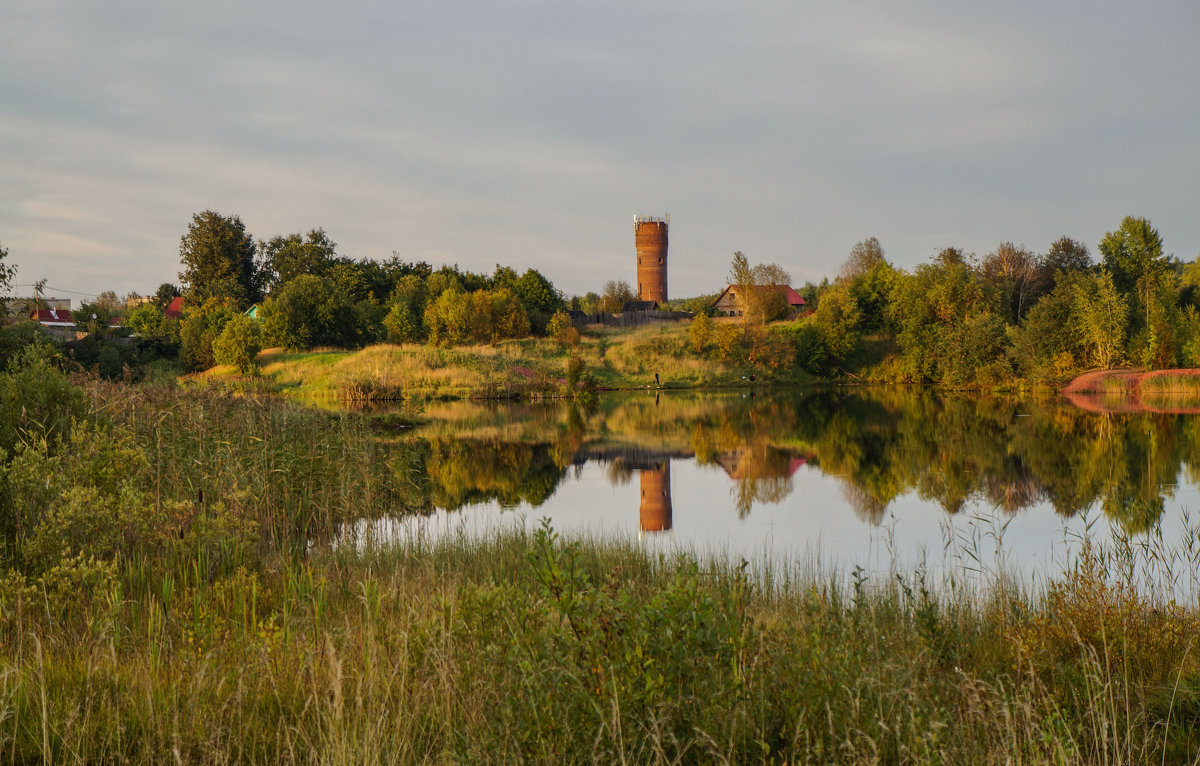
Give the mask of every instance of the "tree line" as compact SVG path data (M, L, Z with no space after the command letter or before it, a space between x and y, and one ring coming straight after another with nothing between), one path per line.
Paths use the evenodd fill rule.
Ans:
M1042 254L1006 241L980 259L955 247L944 248L929 261L908 272L889 263L877 238L855 244L836 279L815 292L816 311L790 328L797 353L797 364L817 375L832 375L855 366L879 380L993 385L1019 378L1034 381L1060 379L1085 369L1130 365L1153 368L1200 365L1200 263L1184 263L1164 253L1161 236L1146 218L1128 216L1099 242L1100 260L1095 262L1085 245L1068 237L1059 238ZM863 359L873 347L881 360Z
M1100 241L1098 262L1084 244L1064 235L1041 253L1007 241L981 257L948 246L912 270L899 269L888 260L880 242L873 237L855 244L834 280L797 288L810 303L801 319L781 323L780 294L753 287L791 282L786 272L775 264L753 266L742 253L735 253L728 280L746 299L747 309L737 323L710 322L712 295L674 305L698 313L688 342L694 354L753 367L801 370L823 378L850 374L879 381L940 383L953 386L996 385L1018 380L1055 382L1087 368L1200 366L1200 264L1183 262L1163 252L1162 238L1147 218L1128 216ZM453 344L488 343L535 334L576 341L565 308L591 313L620 311L634 296L627 282L611 280L602 291L567 300L541 272L499 266L490 275L393 257L382 261L346 258L322 228L255 241L238 217L207 211L194 215L180 241L180 287L164 283L152 299L129 310L111 291L75 310L82 328L92 334L73 349L77 359L113 378L133 362L169 357L191 371L222 363L249 369L258 350L272 345L296 350L323 347L357 348L374 342ZM125 327L138 336L137 344L117 349L100 341L112 316L126 311ZM165 307L182 293L187 308L179 321L166 316ZM11 282L13 268L0 272L0 285ZM243 314L257 305L256 320Z
M492 274L474 273L454 265L436 268L423 261L404 261L395 253L387 260L352 259L338 253L336 244L322 228L255 241L238 217L205 211L194 216L180 242L180 288L187 308L176 325L164 316L160 300L132 312L126 324L141 335L178 335L180 361L185 369L199 370L223 363L248 369L260 348L276 346L296 350L324 347L355 348L377 342L455 344L484 343L545 333L556 313L565 309L563 296L546 277L533 268L521 273L499 264ZM256 306L254 319L244 313Z

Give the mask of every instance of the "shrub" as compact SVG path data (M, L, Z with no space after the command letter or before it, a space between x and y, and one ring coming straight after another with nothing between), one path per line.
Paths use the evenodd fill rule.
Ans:
M568 313L561 309L554 313L546 327L546 334L563 345L578 346L580 339L578 331L574 326Z
M383 322L388 342L397 344L421 342L424 338L424 331L419 313L415 310L411 300L401 297L393 302Z
M713 330L713 324L712 320L707 313L696 313L691 323L689 329L689 337L693 350L698 354L703 353L711 338Z
M238 314L230 305L218 299L210 299L186 317L180 325L180 360L185 370L196 371L208 369L215 364L212 347L213 343L224 328L225 323Z
M126 325L130 331L144 337L160 337L168 333L166 320L163 311L151 301L140 305L132 310L126 320Z
M252 373L256 367L255 359L261 348L261 334L257 321L245 315L238 315L227 322L220 335L213 344L214 361L218 364L233 366L244 374Z

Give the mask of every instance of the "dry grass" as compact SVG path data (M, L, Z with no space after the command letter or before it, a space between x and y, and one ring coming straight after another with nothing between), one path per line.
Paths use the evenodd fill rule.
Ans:
M270 384L287 395L309 400L323 396L344 399L411 399L534 396L562 395L566 364L572 353L582 359L585 377L604 389L642 388L653 385L656 371L663 387L683 387L735 385L744 382L751 373L772 380L793 377L787 370L775 374L717 360L712 350L697 355L689 345L687 323L589 331L574 349L547 339L528 339L446 349L421 345L377 345L354 352L330 350L291 354L275 348L259 354L260 373ZM204 376L221 378L216 368Z

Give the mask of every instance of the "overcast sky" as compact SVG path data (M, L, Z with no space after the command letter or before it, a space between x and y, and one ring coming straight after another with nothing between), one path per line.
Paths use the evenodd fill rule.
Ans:
M21 286L45 277L53 294L151 291L179 277L179 240L193 214L208 209L239 215L256 240L321 227L352 258L402 257L490 272L496 263L539 269L568 295L601 289L607 279L635 280L633 214L671 214L669 292L675 298L723 288L733 250L788 268L797 284L834 275L854 242L876 235L893 263L909 269L949 244L983 255L1007 239L1041 252L1064 233L1094 246L1128 214L1150 217L1172 254L1191 261L1200 249L1200 3L1194 2L754 2L498 1L414 3L376 0L176 3L159 0L8 0L0 12L0 234Z

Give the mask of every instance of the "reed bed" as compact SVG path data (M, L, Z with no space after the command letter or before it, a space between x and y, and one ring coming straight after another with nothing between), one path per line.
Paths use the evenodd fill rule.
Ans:
M1002 585L952 593L915 573L878 583L800 568L783 574L603 540L563 541L545 527L493 533L488 537L348 543L202 584L181 575L172 592L131 597L117 575L99 583L90 598L64 602L39 593L18 594L0 617L0 758L17 762L365 763L482 762L1191 763L1200 746L1200 678L1196 671L1196 610L1155 605L1110 579L1096 556L1087 557L1039 596L1022 595Z
M1080 553L1043 590L1021 591L1000 574L965 587L959 575L901 571L882 577L786 562L759 566L606 539L564 539L544 523L483 535L370 537L358 519L407 514L414 502L403 453L381 452L360 418L311 412L280 401L210 391L126 386L84 382L98 432L124 445L118 478L85 461L94 479L43 460L47 484L75 478L63 501L91 491L63 529L108 516L111 503L138 521L106 548L88 536L63 536L63 549L5 548L0 571L0 761L19 763L735 763L1195 763L1200 749L1200 612L1194 598L1174 598L1154 570L1165 566L1183 581L1200 569L1200 534L1169 544L1154 536L1081 546ZM22 478L20 454L5 468L6 488L38 489Z

